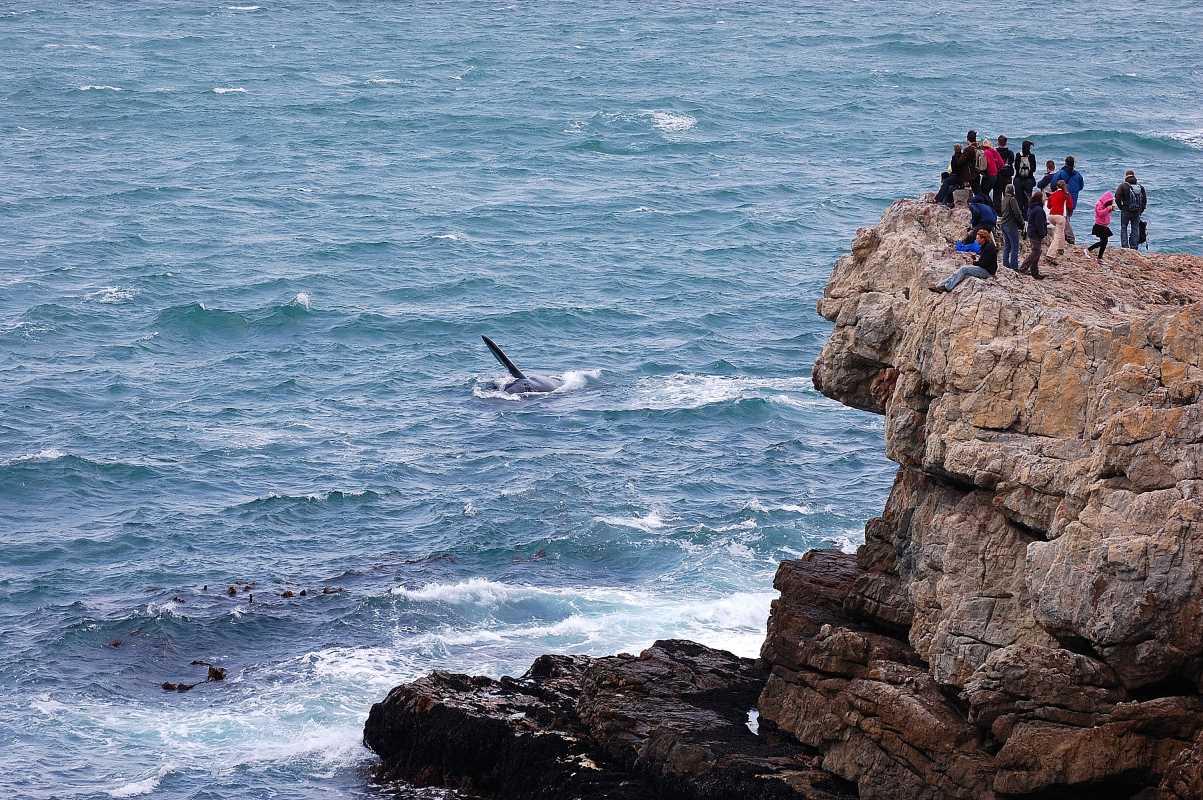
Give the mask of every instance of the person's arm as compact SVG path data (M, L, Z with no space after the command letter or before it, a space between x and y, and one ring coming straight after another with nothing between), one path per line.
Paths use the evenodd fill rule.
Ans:
M1145 210L1147 206L1148 197L1147 196L1147 189L1142 188L1140 210L1142 214Z

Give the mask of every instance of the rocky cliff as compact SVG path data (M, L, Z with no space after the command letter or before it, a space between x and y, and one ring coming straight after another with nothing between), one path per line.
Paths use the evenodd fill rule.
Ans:
M508 797L1089 798L1198 798L1203 785L1203 350L1203 259L1111 251L1104 267L1076 251L1062 256L1041 282L1001 269L997 281L969 281L947 296L926 289L961 263L950 246L968 222L964 214L920 201L900 201L874 227L859 232L850 254L838 262L818 308L836 326L813 371L817 388L842 403L886 416L886 454L900 466L883 514L866 525L865 543L855 556L823 550L780 566L766 642L757 663L683 642L660 642L637 657L541 659L523 679L486 680L439 674L396 689L371 711L364 740L381 755L384 774ZM745 724L752 706L759 710L759 731Z

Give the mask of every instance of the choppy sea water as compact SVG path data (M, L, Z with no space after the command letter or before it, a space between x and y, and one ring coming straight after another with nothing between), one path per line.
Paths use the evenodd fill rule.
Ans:
M853 547L884 498L893 469L881 453L882 421L821 399L810 386L810 367L829 327L812 310L833 261L893 198L932 189L943 158L967 128L1036 139L1039 158L1076 154L1091 200L1134 167L1149 190L1154 248L1202 252L1203 120L1196 89L1203 77L1203 14L1195 3L1017 7L968 32L960 3L600 3L61 2L29 0L0 7L0 130L6 143L0 203L0 797L387 797L397 789L370 783L371 756L358 744L366 709L393 685L436 668L496 674L519 672L542 651L606 654L676 635L754 655L762 638L775 563L816 546ZM568 378L551 396L513 399L490 387L500 371L478 339L493 335L520 365ZM204 677L194 658L225 664L230 679L176 695L158 684Z

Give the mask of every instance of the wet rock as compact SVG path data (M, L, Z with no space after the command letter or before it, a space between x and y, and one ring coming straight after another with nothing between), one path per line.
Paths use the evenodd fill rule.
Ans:
M852 786L817 769L817 756L767 730L757 737L746 724L765 677L754 661L687 642L662 641L640 654L600 658L543 656L520 678L486 679L440 672L397 688L372 708L365 726L365 743L382 757L381 777L402 778L424 785L437 784L504 798L571 797L658 798L849 798Z
M122 645L122 641L119 639L113 639L107 644L113 648L118 648Z
M231 597L236 596L238 592L236 587L234 585L230 585L227 590L226 594Z
M337 594L346 592L346 589L342 587L332 587L328 586L322 588L322 594L326 595L333 594Z
M279 595L283 598L292 598L296 595L290 590L285 590Z
M207 681L224 681L226 676L226 672L225 668L212 665L209 665L207 672Z

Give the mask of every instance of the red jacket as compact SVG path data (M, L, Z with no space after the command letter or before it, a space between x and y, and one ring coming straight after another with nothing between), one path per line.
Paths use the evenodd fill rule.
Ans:
M1064 216L1067 210L1072 210L1074 206L1071 196L1066 191L1058 189L1050 195L1048 202L1050 214Z
M985 152L987 163L987 172L989 176L996 177L1005 164L1003 159L993 147L986 147Z

